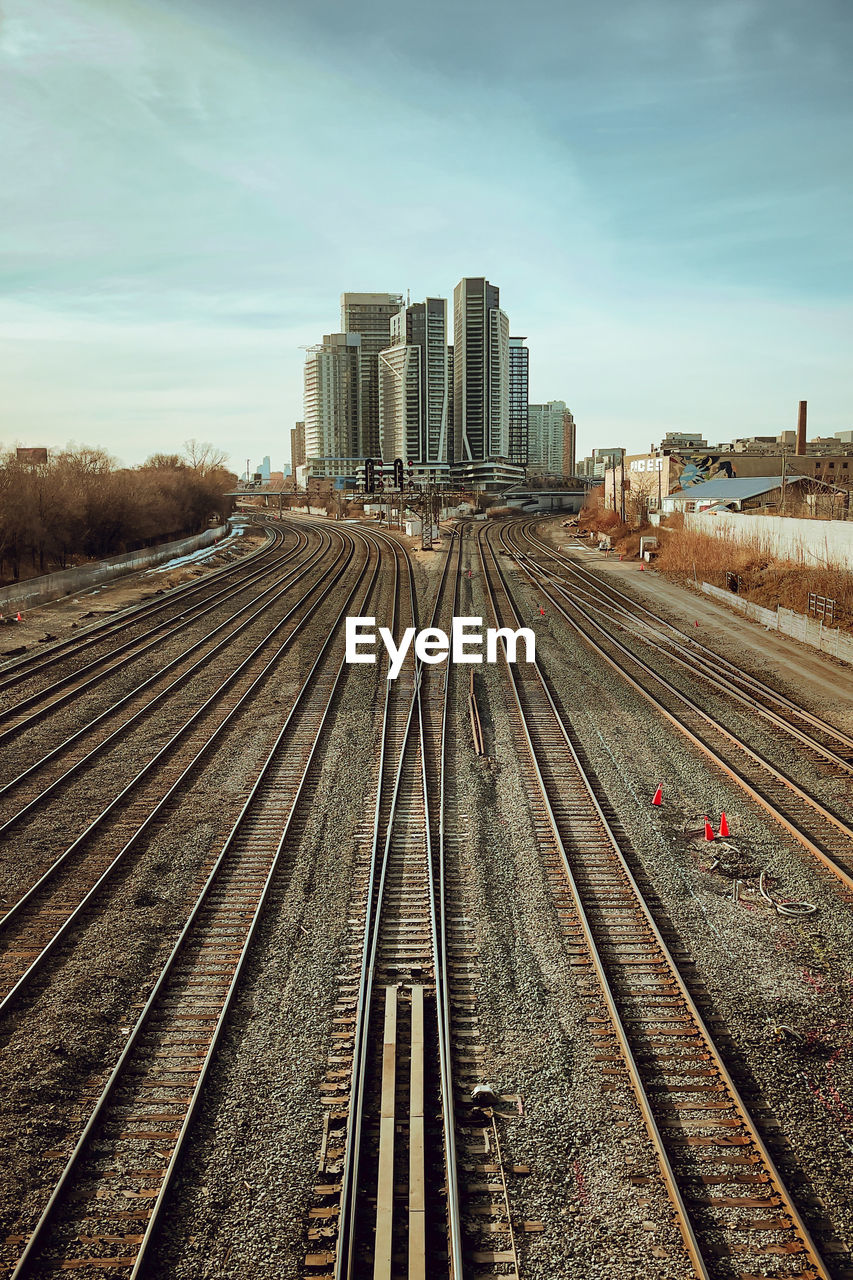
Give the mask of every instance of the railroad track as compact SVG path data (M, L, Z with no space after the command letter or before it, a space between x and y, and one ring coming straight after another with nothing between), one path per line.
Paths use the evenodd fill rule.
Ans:
M705 1279L776 1277L829 1280L830 1272L779 1173L633 877L591 778L560 714L540 664L505 665L512 692L512 715L544 862L557 896L557 908L587 1011L587 1019L608 1088L630 1087L642 1116L695 1276ZM516 629L521 623L505 574L486 530L478 532L485 585L496 626Z
M106 749L122 749L129 764L146 754L146 743L133 742L131 735L157 712L160 727L168 726L175 714L173 708L186 698L194 708L207 699L209 680L215 689L222 682L219 670L223 657L237 665L242 655L258 651L255 636L259 627L268 639L270 620L294 588L304 588L297 607L308 601L312 590L317 590L328 567L323 558L333 547L334 538L323 530L314 549L281 579L276 567L276 581L210 627L174 657L157 666L151 674L89 716L85 722L0 786L0 839L8 835L12 827L82 778ZM30 718L1 734L17 744ZM96 799L102 799L104 783L98 782ZM172 638L171 629L162 638L161 644ZM44 712L36 711L31 718L36 721Z
M503 526L499 534L504 549L574 631L626 681L757 804L834 877L847 901L853 901L853 827L787 774L737 736L718 717L696 703L651 665L608 631L573 594L555 582L514 542L512 526ZM815 754L824 759L826 747L815 740ZM846 762L839 757L838 766L846 770ZM801 741L805 734L799 729L796 737Z
M178 617L173 616L57 678L0 711L0 747L19 743L32 728L51 714L73 703L77 706L84 705L80 700L116 673L124 676L130 664L148 655L156 657L163 646L225 606L231 610L217 629L209 627L187 652L191 652L231 621L250 610L252 604L276 593L279 587L279 575L292 559L299 565L302 553L311 554L305 534L299 534L294 544L237 583L222 588L185 609ZM262 588L265 579L272 579L269 586ZM254 591L247 603L244 593Z
M18 1239L23 1248L11 1272L12 1277L60 1275L69 1270L136 1277L142 1272L174 1174L274 880L286 876L310 813L335 698L345 670L342 618L350 607L361 613L376 586L380 560L377 543L362 535L345 535L358 541L364 553L353 581L342 584L326 624L325 638L238 818L209 872L187 919L128 1036L126 1044L92 1108L32 1231ZM326 584L329 600L338 581Z
M269 677L278 671L284 655L335 591L340 591L356 545L350 535L338 535L340 543L336 558L325 570L324 579L310 582L306 592L251 650L239 665L217 683L131 779L9 908L0 920L0 1015L7 1013L31 989L36 979L77 929L86 924L109 890L112 880L138 856L145 841L180 808L186 788L196 779L198 768L240 714L252 715L253 699Z
M602 620L615 622L640 638L646 648L660 653L690 672L692 677L698 674L719 694L729 697L783 731L835 769L843 777L853 776L853 737L798 704L756 677L747 673L705 645L574 561L558 553L538 536L535 524L525 522L518 531L517 548L543 569L543 560L569 576L557 579L555 584L564 587L570 584L574 595Z
M500 1138L494 1110L471 1095L482 1076L483 1053L477 1034L477 965L473 927L460 886L466 834L458 816L455 759L457 747L456 676L450 665L410 661L396 681L388 683L376 770L376 802L372 824L364 828L348 959L341 985L324 1093L325 1123L308 1238L305 1275L343 1280L474 1276L517 1280L517 1253ZM462 544L458 536L445 562L429 625L449 630L459 597ZM397 548L400 574L390 626L396 635L416 621L409 564Z
M430 902L432 879L428 841L417 693L418 674L411 653L395 681L387 681L377 765L376 801L366 859L356 872L355 899L359 905L348 982L342 993L342 1015L349 1028L345 1042L337 1044L336 1101L346 1096L346 1104L331 1117L322 1174L337 1173L327 1192L338 1203L336 1240L306 1257L306 1269L314 1275L331 1267L336 1280L369 1271L379 1276L391 1274L392 1252L400 1247L400 1228L412 1269L419 1253L425 1268L425 1223L423 1205L426 1163L424 1118L426 1003L433 1003L436 977ZM411 565L401 546L389 538L395 565L394 596L389 628L398 638L406 627L417 625L417 606ZM394 1189L399 1177L405 1187L409 1211L395 1222ZM397 1101L406 1105L397 1133ZM329 1150L339 1153L329 1162Z
M19 684L37 677L70 657L76 657L88 650L161 615L165 615L157 626L167 627L176 609L184 610L197 599L206 600L211 587L232 577L243 577L271 557L277 558L285 542L285 530L280 526L263 525L266 542L240 558L237 563L224 566L206 575L202 582L194 581L170 589L158 600L129 606L117 614L78 629L73 637L49 644L38 652L0 663L0 695ZM119 651L115 645L111 644L103 660ZM292 549L297 550L301 534L296 530L296 543ZM143 636L124 643L132 645Z
M420 687L427 670L410 655L395 681L387 681L376 767L376 799L372 824L365 830L355 883L349 962L343 976L325 1094L326 1115L316 1206L311 1212L306 1275L344 1277L438 1274L429 1266L437 1248L459 1251L458 1199L455 1188L453 1104L448 1038L445 955L439 921L441 887L428 796L427 754L435 761L436 742L428 744ZM387 538L395 558L395 591L389 626L395 636L418 621L411 563L401 545ZM438 1224L428 1188L437 1182L447 1188L447 1214ZM449 560L438 590L435 617L448 579ZM437 1111L444 1118L438 1133L428 1117ZM459 576L456 550L454 577Z

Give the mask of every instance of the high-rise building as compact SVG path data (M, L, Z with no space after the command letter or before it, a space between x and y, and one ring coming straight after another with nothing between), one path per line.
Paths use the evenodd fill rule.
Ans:
M304 421L297 421L294 428L290 431L291 445L291 463L293 475L297 467L304 466L306 461L305 440L305 425Z
M499 289L484 278L463 278L454 289L454 459L457 466L478 463L509 459L509 321L499 304Z
M447 348L448 407L448 427L447 460L451 465L454 460L454 346L450 343Z
M339 460L352 460L358 456L358 439L361 338L357 333L338 333L324 336L322 343L310 348L306 354L304 393L304 431L306 460L323 459L327 462L317 470L319 474L337 475L352 471L353 467L339 467L334 464Z
M555 475L572 474L574 465L574 421L564 402L559 400L538 404L529 404L528 409L528 470ZM565 469L567 451L570 456L571 466L569 470Z
M389 463L399 456L407 466L445 467L447 463L448 427L448 386L447 307L445 299L427 298L424 303L408 304L391 320L391 345L379 354L380 445L383 461Z
M511 461L523 466L527 464L528 440L529 349L525 347L526 337L509 337L509 456Z
M403 295L384 293L342 293L341 298L341 328L344 333L361 335L360 364L360 380L357 452L361 457L380 457L379 407L379 353L389 347L391 318L403 307Z

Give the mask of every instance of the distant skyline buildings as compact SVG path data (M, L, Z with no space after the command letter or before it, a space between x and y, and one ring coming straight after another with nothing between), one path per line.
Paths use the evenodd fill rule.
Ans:
M509 318L501 309L499 288L482 277L464 277L454 288L454 463L456 467L487 462L491 459L509 459Z
M32 130L3 129L4 172L16 174L3 228L8 265L0 308L4 361L2 439L61 448L70 440L104 447L129 466L194 436L229 454L234 470L277 449L284 417L302 419L303 345L341 328L337 304L342 289L411 290L413 299L445 295L471 270L498 282L513 334L528 334L531 401L564 398L576 415L581 457L604 441L638 452L670 430L700 433L709 439L774 435L793 426L791 406L808 397L813 435L853 429L853 292L849 251L852 170L838 161L850 137L852 29L849 6L822 0L815 5L617 5L597 15L567 4L532 14L460 5L445 16L428 7L354 9L190 1L144 5L6 1L0 26L7 118L32 120ZM571 48L571 76L560 73L560 52Z
M432 473L464 484L494 488L521 478L528 461L555 474L575 460L574 420L562 400L548 403L561 406L545 429L540 412L534 437L529 426L530 355L525 336L510 336L510 318L501 305L500 288L485 277L462 277L453 290L453 335L448 342L448 299L432 296L416 303L396 292L341 293L341 333L325 335L321 344L307 348L304 388L305 460L321 474L355 478L364 459L375 458L389 464L399 457L407 467L431 469Z
M552 475L574 474L575 450L575 428L573 416L562 399L539 404L529 404L528 409L528 466L531 471Z
M381 448L379 414L379 353L390 345L391 321L403 305L403 294L346 292L341 294L341 331L347 334L357 334L361 337L360 352L360 381L358 415L358 451L359 456L379 458Z
M528 459L528 414L529 392L529 350L525 345L526 337L509 337L509 457L511 462L526 466Z
M304 414L305 448L307 458L351 458L356 456L359 445L358 434L361 397L361 335L354 333L337 333L324 336L322 342L309 349L306 356L304 380Z
M400 457L406 466L447 466L450 417L446 299L429 297L424 302L404 305L391 320L391 345L379 354L379 401L381 457L388 464Z

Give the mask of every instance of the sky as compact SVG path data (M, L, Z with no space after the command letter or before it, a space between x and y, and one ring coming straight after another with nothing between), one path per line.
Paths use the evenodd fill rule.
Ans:
M640 453L667 431L702 431L710 442L794 428L798 400L809 400L809 436L853 428L853 9L848 0L510 0L434 0L428 5L285 0L0 0L0 424L0 443L59 446L71 441L104 447L129 466L195 437L227 451L237 471L269 454L275 470L289 459L289 429L302 414L303 348L339 328L339 294L346 290L450 297L460 277L484 275L499 286L512 333L529 338L531 402L565 399L578 423L579 456L615 444Z

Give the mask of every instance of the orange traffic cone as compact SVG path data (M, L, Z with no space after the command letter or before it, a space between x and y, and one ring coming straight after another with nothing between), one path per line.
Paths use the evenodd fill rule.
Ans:
M719 834L720 837L728 837L730 833L726 815L724 811L721 815Z
M715 838L714 832L709 820L708 820L707 815L704 819L704 839L707 841L713 841Z
M699 623L698 620L694 622L694 627L698 628L699 627Z
M659 786L654 794L652 801L652 806L658 806L662 805L662 786Z
M639 569L640 571L644 571L644 562L640 561L639 565Z
M23 621L22 616L20 611L18 611L16 621L20 623L21 622Z
M545 612L544 607L540 606L540 616L545 616Z

